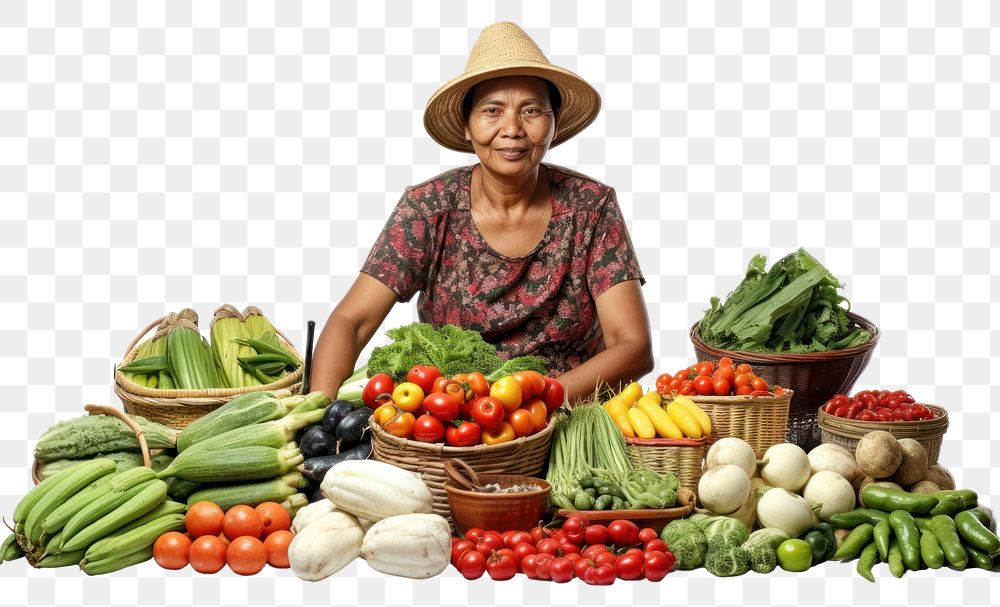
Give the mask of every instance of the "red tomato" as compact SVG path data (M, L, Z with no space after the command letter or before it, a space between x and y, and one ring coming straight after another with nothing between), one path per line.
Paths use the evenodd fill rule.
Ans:
M668 391L668 387L670 383L674 379L672 375L664 373L658 376L655 383L657 391L662 394Z
M652 551L656 551L667 552L668 550L667 544L661 539L657 538L645 542L643 549L647 552Z
M592 581L584 580L585 582L596 585L609 585L613 584L616 578L617 572L615 565L607 563L597 563L597 566L592 569Z
M435 367L427 365L416 365L407 372L407 381L414 383L421 387L424 393L427 394L433 391L434 381L441 376L441 372Z
M513 376L505 376L494 382L490 389L490 396L497 399L503 406L506 412L509 413L517 409L520 405L522 401L522 391L520 386Z
M458 538L453 538L451 553L451 560L452 564L457 566L458 559L468 550L474 550L476 545L475 542Z
M557 583L564 583L570 581L574 576L574 566L572 562L566 558L555 558L549 563L548 572L549 579Z
M444 440L445 428L441 420L430 414L425 414L415 419L413 431L413 437L418 441L432 443Z
M697 363L696 367L696 371L698 376L706 376L710 377L714 371L714 366L712 362L708 361Z
M718 366L721 368L726 367L733 367L733 362L731 358L727 356L719 358Z
M481 443L482 428L477 424L472 422L462 422L458 425L449 425L445 435L447 444L451 446L471 446Z
M378 397L383 394L391 394L395 387L392 377L384 373L379 373L370 378L363 389L362 395L362 399L366 405L373 409L377 408L379 404Z
M735 370L737 374L748 374L748 375L752 373L752 367L748 364L744 363L737 366Z
M734 376L733 385L737 388L744 386L750 386L752 382L752 379L750 375L745 373L739 373Z
M534 379L524 371L514 372L512 376L521 389L521 397L524 402L537 396L535 392L536 385ZM544 389L544 380L542 388Z
M553 555L561 554L561 550L559 541L553 538L546 538L536 543L536 549L538 553L545 553Z
M638 579L643 576L643 572L644 558L641 552L638 555L630 552L617 557L616 566L617 574L618 578L625 580L633 580Z
M700 395L710 395L714 394L713 380L708 376L699 375L694 381L694 390Z
M460 403L449 394L441 393L429 393L423 400L422 407L425 412L443 422L450 422L458 419L460 412Z
M752 381L751 386L754 390L758 390L767 391L768 387L767 381L762 378L756 377Z
M612 522L608 527L609 537L613 544L617 546L629 546L639 543L639 527L634 523L627 520L620 519Z
M572 534L583 533L589 525L587 518L578 514L569 516L563 523L562 528L567 534Z
M500 536L487 532L476 544L476 550L488 557L495 551L504 548L504 544L502 539Z
M589 545L602 544L606 544L608 540L608 531L607 527L601 524L592 524L587 527L584 535L585 543Z
M584 559L595 560L602 554L608 552L607 546L600 544L591 544L582 552Z
M480 397L489 396L489 384L484 375L479 372L473 372L468 375L466 379L470 389L475 396Z
M639 533L639 540L644 546L650 541L659 537L657 533L654 529L650 528L642 528Z
M477 579L482 576L486 569L486 557L477 550L467 550L459 559L456 567L459 571L466 579L471 580Z
M736 395L750 395L754 390L748 385L744 385L736 387Z
M713 393L717 396L726 396L730 395L731 391L731 387L729 381L723 378L717 378L719 379L714 379L712 383L713 387Z
M564 403L565 395L564 389L561 383L555 379L546 377L544 378L545 386L540 397L545 404L547 409L550 414L557 409Z
M536 547L531 542L523 541L516 544L512 548L516 556L519 564L526 556L537 553Z
M694 384L693 380L682 380L679 392L682 395L690 395L695 393Z
M469 528L464 535L466 540L474 542L478 542L486 533L485 529L479 528Z
M516 409L508 414L506 421L513 428L515 433L518 437L527 436L534 432L534 427L531 413L526 409Z
M613 552L607 551L597 556L594 560L599 565L611 565L613 568L616 564L617 560L617 555Z
M531 413L531 415L533 426L533 433L541 431L547 424L548 411L543 401L535 399L523 407Z
M496 399L488 396L474 399L468 415L485 430L489 431L494 429L503 421L505 414L504 406Z
M648 581L661 581L673 568L676 560L673 554L668 551L664 552L655 550L645 552L645 576Z
M451 380L446 377L442 376L435 379L433 385L431 392L444 392L446 384Z
M518 564L513 553L507 554L501 554L498 552L493 552L486 562L486 570L490 578L497 581L508 580L514 577L518 570Z
M731 365L729 366L720 366L713 374L713 379L724 379L731 383L732 383L735 377L735 373L734 369Z

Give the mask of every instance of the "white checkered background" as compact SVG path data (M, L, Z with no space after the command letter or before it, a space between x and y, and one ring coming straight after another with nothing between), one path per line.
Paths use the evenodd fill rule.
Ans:
M804 245L845 281L855 310L881 326L883 338L857 387L901 387L952 412L941 461L996 509L1000 503L1000 413L992 412L998 378L998 279L993 267L1000 215L990 201L996 156L997 20L988 0L871 2L719 1L614 3L578 2L341 2L173 1L169 2L9 0L0 5L0 513L8 515L28 486L33 440L54 422L80 413L84 402L114 402L111 371L140 326L191 303L206 318L220 302L260 305L301 349L306 320L322 322L353 279L402 189L473 159L438 148L422 129L422 107L437 86L459 72L480 29L498 20L513 20L527 29L554 62L583 75L603 94L604 108L594 125L547 157L615 186L644 270L659 371L673 371L694 358L685 331L712 297L735 287L750 256L761 251L774 259ZM272 568L253 578L163 571L151 563L92 580L73 569L36 571L22 562L0 565L3 604L186 605L479 605L681 604L706 605L997 604L999 579L981 571L909 573L897 582L881 567L878 585L862 581L849 565L828 564L804 573L715 579L703 571L672 574L661 584L619 582L607 589L526 581L466 583L453 569L428 582L386 578L357 562L329 581L311 584ZM386 328L416 319L411 305L394 309Z

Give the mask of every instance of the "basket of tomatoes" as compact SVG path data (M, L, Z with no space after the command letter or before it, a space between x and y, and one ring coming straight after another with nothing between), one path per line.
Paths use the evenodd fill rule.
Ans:
M755 374L752 366L746 363L736 364L728 357L722 357L717 364L710 361L703 361L681 370L674 374L661 374L656 381L657 390L664 396L684 395L689 397L703 410L707 413L711 421L711 440L731 436L739 438L751 445L759 459L770 446L785 441L791 401L794 392L769 383Z
M544 469L553 435L554 421L551 414L565 403L564 389L558 381L534 371L524 371L501 377L491 384L481 372L444 377L435 367L419 365L408 373L406 382L394 384L391 377L384 374L374 375L368 382L375 387L364 390L364 400L373 410L371 421L373 458L421 475L433 495L433 511L452 521L445 485L446 480L445 461L458 458L468 464L476 473L535 475Z

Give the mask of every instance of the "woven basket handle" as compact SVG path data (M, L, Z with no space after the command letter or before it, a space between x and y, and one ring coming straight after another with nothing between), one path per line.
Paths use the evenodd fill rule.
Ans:
M151 323L140 332L132 341L126 349L122 357L123 361L129 354L143 338L147 335L149 331L156 327L167 318L163 316Z
M444 470L449 478L458 484L472 491L482 491L481 483L475 471L467 463L460 459L455 458L444 461ZM461 467L464 471L460 471L456 465Z
M138 440L143 460L144 467L151 467L151 460L148 445L142 429L134 420L123 412L111 406L88 404L83 408L91 415L110 415L116 417L124 422L135 434Z

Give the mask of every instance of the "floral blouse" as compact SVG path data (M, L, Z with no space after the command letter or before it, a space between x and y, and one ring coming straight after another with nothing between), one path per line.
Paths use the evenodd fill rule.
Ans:
M486 340L496 345L502 358L524 355L543 356L552 374L564 373L604 349L603 336L594 301L611 286L627 280L644 280L613 188L568 169L545 164L551 193L552 215L542 240L527 256L513 258L500 254L487 243L473 221L470 207L472 166L456 168L406 190L375 243L361 270L390 287L404 303L419 291L418 312L421 321L436 325L451 324L480 332Z

